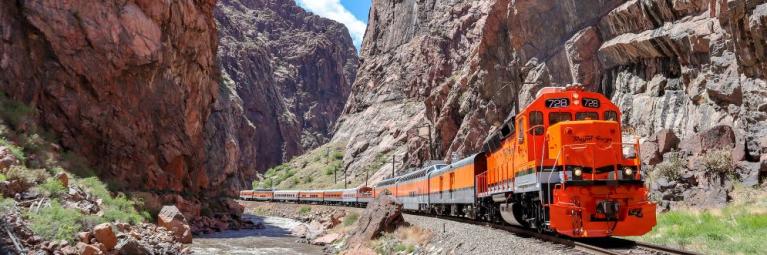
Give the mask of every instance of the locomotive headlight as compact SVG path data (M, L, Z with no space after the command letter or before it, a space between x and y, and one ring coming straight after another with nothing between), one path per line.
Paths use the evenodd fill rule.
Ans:
M580 177L582 174L582 169L581 167L577 167L575 168L574 169L574 175Z
M630 167L624 167L623 169L623 173L627 176L629 176L634 173L634 169L633 169Z
M631 176L633 173L633 169L630 167L624 167L624 170L623 168L625 176Z

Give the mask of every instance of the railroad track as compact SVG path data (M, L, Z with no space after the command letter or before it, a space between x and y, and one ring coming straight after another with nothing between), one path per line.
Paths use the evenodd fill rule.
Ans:
M576 240L571 238L556 236L551 234L543 233L520 227L510 225L493 223L482 221L477 221L459 217L439 216L427 214L408 212L402 212L405 214L436 218L460 222L468 224L484 226L513 233L517 235L532 237L541 240L566 246L585 253L599 255L649 254L678 255L698 255L700 254L672 248L643 242L619 238L602 238L582 240Z
M613 237L607 238L599 238L582 240L578 240L535 231L522 227L504 224L493 223L484 221L472 220L467 218L448 216L443 216L407 211L403 211L404 214L448 220L469 224L483 226L508 232L521 236L532 237L544 241L558 244L570 247L575 250L590 254L601 255L649 254L668 255L700 255L700 254L688 251L637 241ZM350 206L327 204L322 206L350 207Z

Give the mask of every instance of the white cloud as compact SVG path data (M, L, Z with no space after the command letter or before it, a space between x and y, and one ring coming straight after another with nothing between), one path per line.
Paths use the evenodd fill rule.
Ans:
M345 25L349 31L355 45L359 47L363 39L366 28L366 23L358 19L347 9L341 4L340 0L295 0L302 7L315 14L341 23Z

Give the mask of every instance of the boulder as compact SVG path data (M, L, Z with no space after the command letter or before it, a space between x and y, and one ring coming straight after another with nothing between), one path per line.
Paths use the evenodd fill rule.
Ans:
M741 161L741 162L736 163L735 168L739 178L741 182L744 186L750 187L759 186L760 167L760 163L754 162Z
M357 227L351 232L351 236L348 243L348 247L353 248L362 246L369 241L379 237L385 231L390 232L396 229L398 226L406 224L402 215L402 204L397 203L393 197L389 195L382 195L370 202L358 221Z
M347 215L346 211L342 210L338 210L340 211L336 211L331 215L331 219L337 224L341 222L341 219Z
M67 174L63 172L61 172L55 175L56 179L61 183L63 187L68 187L69 182L69 178Z
M87 244L89 243L92 237L91 233L89 232L81 232L77 234L79 241L84 243Z
M334 242L339 239L340 239L341 235L337 233L331 233L317 238L311 241L311 244L318 245L325 245L330 244Z
M75 247L69 245L65 245L59 249L60 254L69 255L77 255L78 253L78 249Z
M654 139L657 143L659 152L662 154L669 152L674 149L678 147L680 140L672 130L668 129L663 129L653 134Z
M149 249L145 247L137 240L133 238L125 238L121 239L119 243L115 248L118 254L125 255L141 255L152 254Z
M158 215L158 225L167 229L173 233L175 238L180 242L185 243L192 243L192 234L191 229L184 215L180 212L178 208L174 206L164 206Z
M1 172L7 169L11 166L20 164L20 163L16 157L12 154L10 148L9 148L5 146L0 146L0 172Z
M309 232L309 229L307 225L305 224L299 224L291 229L291 235L302 238L306 236Z
M101 250L97 247L93 245L90 245L86 243L82 242L78 242L76 246L77 250L80 255L98 255L102 254Z
M95 239L99 242L103 244L108 251L113 249L117 244L117 239L113 231L111 223L104 223L94 227L93 232Z
M662 162L663 158L659 150L659 146L657 142L653 141L646 141L641 144L640 151L640 156L642 163L650 165L655 165Z
M726 125L719 125L695 134L688 138L683 140L680 145L682 151L690 155L700 155L710 151L722 149L730 150L735 147L736 139L735 134L731 127Z

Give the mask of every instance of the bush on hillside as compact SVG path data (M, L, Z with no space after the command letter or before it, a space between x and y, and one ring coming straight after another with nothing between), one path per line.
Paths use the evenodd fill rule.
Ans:
M350 226L357 222L359 218L360 215L359 214L355 212L351 212L350 214L345 216L343 220L343 225L346 226Z
M663 177L669 180L676 180L680 178L681 174L685 167L682 159L678 156L675 155L670 157L666 160L656 165L651 175L655 178Z
M88 192L97 197L102 199L104 213L103 217L106 222L112 222L116 221L128 223L139 223L151 218L146 212L139 212L136 208L142 206L139 202L131 200L123 194L118 194L112 197L105 184L95 177L90 177L79 180L81 187Z
M4 147L8 148L12 155L22 163L26 161L26 156L22 148L10 142L5 138L4 137L0 137L0 146L4 146Z
M716 150L707 153L703 158L703 165L709 173L719 174L725 176L735 176L735 168L733 167L732 160L731 152L727 150Z
M61 205L58 201L54 200L50 203L50 206L45 206L36 213L34 212L29 212L30 229L36 234L41 236L49 240L66 240L72 243L75 239L75 234L82 230L82 225L80 220L82 216L77 210L63 207Z
M45 196L52 197L57 197L62 194L66 193L67 191L66 189L58 179L54 178L48 178L45 182L40 185L36 186Z
M41 183L51 176L46 170L42 169L30 169L24 166L16 165L17 166L12 166L7 170L6 174L7 180L19 180L24 182L28 184Z

